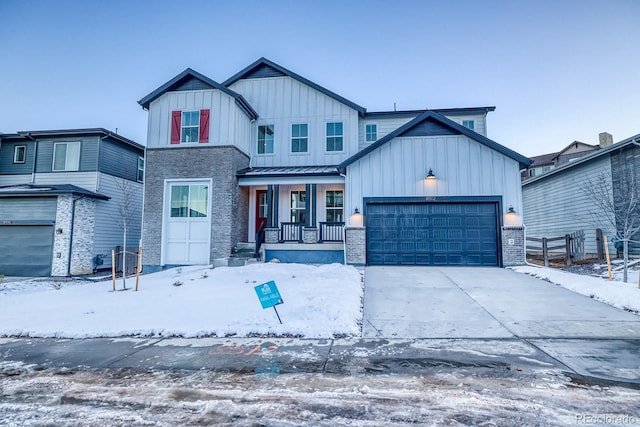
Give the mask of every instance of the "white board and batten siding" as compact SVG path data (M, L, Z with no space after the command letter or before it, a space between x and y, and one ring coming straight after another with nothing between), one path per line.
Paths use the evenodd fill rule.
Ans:
M359 150L362 150L375 141L366 142L365 135L366 125L371 124L376 124L377 130L377 136L376 140L380 139L416 117L418 114L414 116L395 118L373 119L369 119L361 120L359 126Z
M252 126L251 145L252 166L286 166L331 165L338 164L358 151L358 114L356 110L290 77L274 77L272 78L242 79L231 85L230 89L242 94L258 113L260 117ZM326 152L326 125L330 122L343 122L343 151ZM257 154L257 130L259 125L274 125L274 154ZM308 153L291 153L291 142L292 124L308 124Z
M586 176L595 177L602 172L611 180L611 168L609 155L573 167L560 173L555 173L529 183L525 182L522 188L524 202L523 215L527 236L532 237L559 237L582 229L585 233L585 251L589 254L597 254L596 233L596 228L602 228L604 233L611 239L612 235L611 231L595 224L590 212L594 211L594 207L584 194L582 187ZM615 251L614 246L610 245L609 249Z
M249 143L250 119L236 104L234 98L219 90L213 89L201 90L167 92L151 103L149 110L147 148L170 147L171 127L171 119L172 111L198 111L204 109L210 109L209 140L208 144L192 143L187 144L183 143L174 145L174 147L182 147L187 146L200 147L208 145L234 145L248 154L250 148Z
M444 136L400 137L392 140L347 167L346 182L347 212L352 212L357 207L362 210L363 197L464 196L502 196L504 211L511 205L518 212L522 212L522 204L519 166L518 162L463 135ZM426 183L426 176L430 168L436 176L436 185L432 187Z
M111 197L108 201L96 200L94 239L94 255L104 255L104 263L101 268L111 267L111 251L117 246L123 246L123 224L120 210L124 197L124 191L131 191L133 195L127 230L127 248L138 248L140 241L141 231L143 184L101 173L99 193Z

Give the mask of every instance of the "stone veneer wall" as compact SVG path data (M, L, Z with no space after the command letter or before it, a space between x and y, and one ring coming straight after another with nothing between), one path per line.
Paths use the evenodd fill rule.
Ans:
M92 257L95 233L95 199L87 198L76 198L79 196L67 195L59 195L57 199L57 206L53 249L52 276L59 276L87 274L92 273L93 267ZM73 216L73 240L70 270L68 272L68 267L72 220ZM77 199L75 203L75 215L72 216L73 198ZM63 231L58 234L57 230Z
M524 265L526 260L525 249L524 230L524 226L504 226L502 229L502 246L503 266L506 267L511 266Z
M345 227L345 238L346 252L345 256L347 264L354 265L366 265L366 231L365 227Z
M248 218L249 194L248 189L239 187L237 182L236 171L249 166L249 157L233 146L215 146L193 147L147 148L145 162L145 195L144 199L142 240L143 252L143 265L151 267L145 271L157 270L161 266L163 202L166 179L183 179L212 178L211 217L211 238L210 261L229 257L237 243L248 235Z

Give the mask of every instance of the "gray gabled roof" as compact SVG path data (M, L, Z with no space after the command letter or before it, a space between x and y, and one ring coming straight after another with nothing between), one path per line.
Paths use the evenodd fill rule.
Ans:
M131 146L142 151L146 148L142 145L120 135L103 128L86 128L84 129L75 129L53 130L21 131L11 137L19 136L25 138L61 137L72 136L88 135L95 136L110 137L123 143ZM3 135L3 139L8 135Z
M225 86L218 83L202 74L195 71L190 68L188 68L181 73L138 101L138 102L144 109L148 109L150 103L165 93L178 87L188 79L195 78L203 82L211 87L219 90L234 98L237 106L251 119L258 119L258 114L246 100L243 96Z
M597 150L590 154L588 154L573 161L565 164L539 176L529 178L522 183L523 186L545 179L551 176L554 176L567 170L591 161L600 157L608 154L615 150L623 148L628 145L633 144L640 146L640 134L638 134L602 149Z
M339 166L340 170L344 170L349 165L370 153L390 141L427 120L432 120L438 123L472 139L510 158L519 162L521 168L525 168L533 162L530 159L479 134L449 119L442 115L431 110L428 110L420 115L357 153L344 161Z
M0 198L5 197L34 197L66 194L70 194L88 197L103 200L109 200L110 197L69 184L57 185L42 185L20 184L21 185L16 185L0 187Z
M367 110L363 107L358 105L351 101L293 72L263 57L262 57L243 69L222 83L226 88L239 80L248 76L255 72L262 67L269 67L310 87L320 92L357 111L362 118Z

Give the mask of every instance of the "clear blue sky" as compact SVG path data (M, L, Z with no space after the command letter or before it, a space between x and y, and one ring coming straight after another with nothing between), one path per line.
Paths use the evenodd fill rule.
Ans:
M60 1L0 0L0 132L93 127L116 128L122 135L145 144L147 117L137 101L189 66L220 83L262 55L372 111L403 109L497 106L488 119L488 137L527 156L559 150L575 140L597 144L599 131L612 133L615 141L640 133L640 0L433 1Z

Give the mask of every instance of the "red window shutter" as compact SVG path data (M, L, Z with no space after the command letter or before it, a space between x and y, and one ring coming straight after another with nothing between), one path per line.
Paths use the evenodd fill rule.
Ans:
M171 141L170 139L171 144L180 144L181 124L181 111L172 111L171 124Z
M210 109L204 109L200 111L200 118L199 141L201 143L209 143L209 127Z

